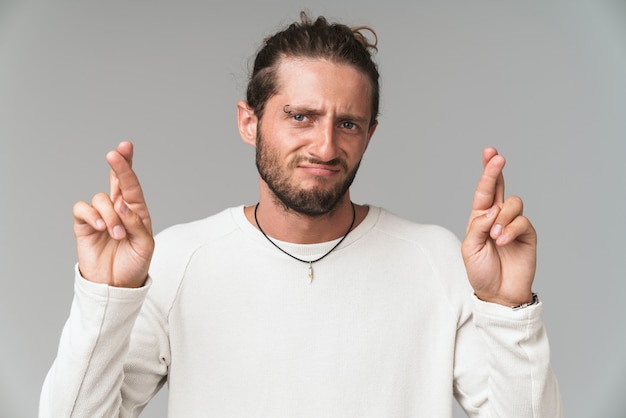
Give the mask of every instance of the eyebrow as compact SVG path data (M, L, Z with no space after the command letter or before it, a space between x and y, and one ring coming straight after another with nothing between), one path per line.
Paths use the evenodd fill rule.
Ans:
M298 105L285 104L282 109L285 114L290 115L294 114L313 115L319 115L323 113L319 110L314 108ZM341 113L337 115L337 120L347 120L366 123L367 122L367 118L348 113Z
M322 113L320 111L313 108L296 105L287 104L283 106L283 112L286 114L290 115L294 114L298 114L317 115Z

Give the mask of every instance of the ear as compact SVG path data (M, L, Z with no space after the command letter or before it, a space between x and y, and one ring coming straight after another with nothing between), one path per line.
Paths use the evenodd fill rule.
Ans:
M256 146L257 130L258 119L253 109L244 101L239 101L237 104L237 116L239 133L244 142L252 146Z

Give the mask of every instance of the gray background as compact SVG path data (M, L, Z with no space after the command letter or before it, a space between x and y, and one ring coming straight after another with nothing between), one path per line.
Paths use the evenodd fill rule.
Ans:
M71 213L73 203L109 189L105 153L125 138L136 142L136 169L142 179L157 231L169 225L204 217L228 206L255 203L258 195L252 148L243 144L236 131L235 102L243 97L249 62L261 39L296 17L301 8L352 24L370 24L378 31L383 94L380 124L353 189L354 201L382 206L415 221L443 224L462 237L473 189L480 172L480 150L492 144L509 158L505 172L508 192L521 195L540 236L538 273L535 287L545 304L544 317L551 340L553 364L559 377L568 417L625 417L626 349L624 325L626 206L625 202L626 66L626 3L618 0L440 1L395 1L277 0L228 2L218 6L198 1L9 1L0 2L0 355L0 417L35 417L41 383L52 361L71 300L75 257ZM165 390L146 411L147 417L164 417Z

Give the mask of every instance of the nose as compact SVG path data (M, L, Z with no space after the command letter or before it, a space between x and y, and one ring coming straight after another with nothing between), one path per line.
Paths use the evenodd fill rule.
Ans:
M314 130L308 149L310 156L321 161L326 162L336 159L338 157L337 134L333 122L319 122L317 129Z

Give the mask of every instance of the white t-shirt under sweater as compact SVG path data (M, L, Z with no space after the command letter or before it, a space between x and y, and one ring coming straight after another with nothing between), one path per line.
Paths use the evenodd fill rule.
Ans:
M468 283L457 238L441 227L411 223L373 206L366 217L329 256L314 264L314 282L308 283L308 264L292 259L277 249L245 218L243 207L235 207L200 221L172 227L159 234L147 284L141 289L122 289L89 282L77 275L72 310L61 338L58 355L45 381L40 402L40 417L135 417L166 381L169 387L169 416L176 418L209 417L227 418L276 417L406 417L451 418L453 395L471 417L536 417L554 418L562 416L559 388L550 368L548 342L540 316L541 303L518 311L476 300ZM301 246L277 241L282 248L301 259L316 259L333 247L334 242Z

